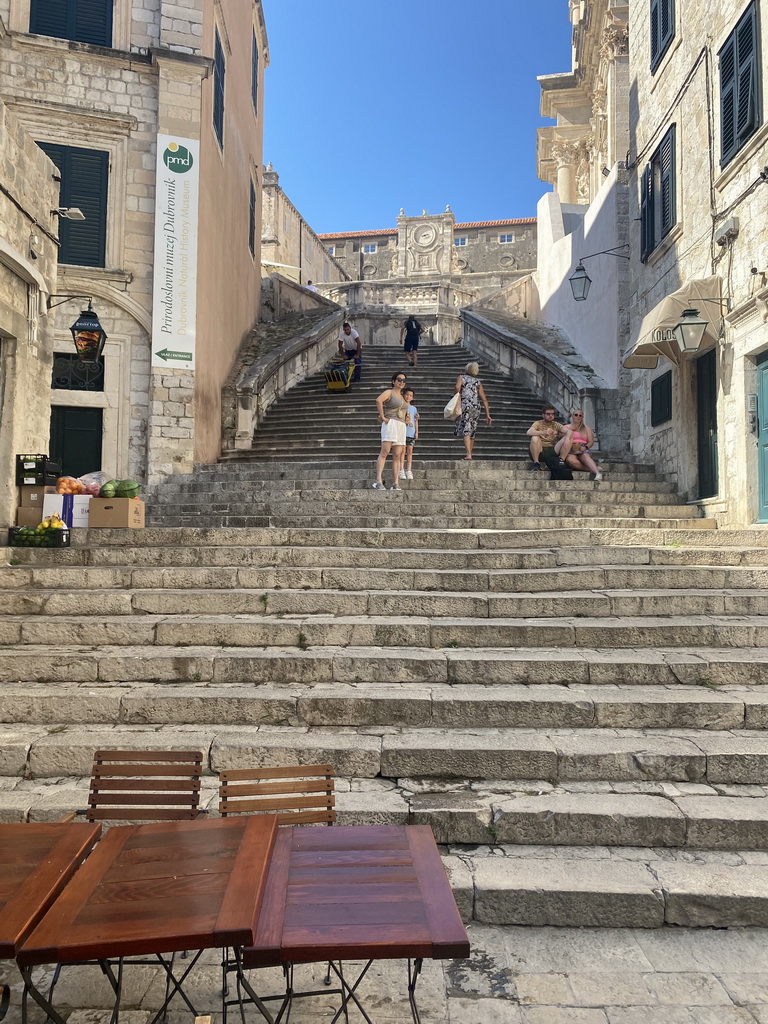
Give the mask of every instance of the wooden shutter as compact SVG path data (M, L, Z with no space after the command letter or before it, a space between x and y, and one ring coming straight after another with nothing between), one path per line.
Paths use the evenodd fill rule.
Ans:
M255 32L252 37L252 54L251 77L251 96L254 112L258 114L258 86L259 64L258 44Z
M641 209L641 261L645 261L655 246L654 239L653 169L651 165L647 165L642 174L640 203Z
M102 151L83 149L40 141L40 146L57 166L61 174L60 196L59 201L62 207L78 207L85 215L86 221L72 221L62 217L59 222L59 235L60 241L59 262L72 265L103 267L105 263L109 154Z
M31 33L61 38L68 38L70 10L70 0L32 0L30 11L30 24L29 29Z
M660 4L661 0L651 0L650 9L650 29L651 51L651 68L654 68L659 57L660 51Z
M112 16L114 0L73 0L74 14L74 34L70 37L79 41L108 47L112 46Z
M725 164L734 155L736 144L736 106L737 86L736 63L736 38L734 33L720 52L719 68L720 74L721 139L721 165Z
M651 53L651 71L655 70L674 35L675 29L675 21L674 0L650 0L650 31Z
M218 31L216 29L215 36L213 97L213 125L219 144L223 149L224 135L225 65L224 53Z
M249 247L251 255L255 255L255 242L256 220L256 190L252 179L250 182L249 201Z
M660 238L665 236L676 221L675 182L675 131L674 126L666 133L659 150L660 190Z
M114 0L32 0L30 12L30 32L65 39L109 47L112 42L112 16Z
M757 121L757 67L756 62L757 40L756 9L754 3L746 12L736 29L737 81L736 122L736 133L739 148L755 129Z

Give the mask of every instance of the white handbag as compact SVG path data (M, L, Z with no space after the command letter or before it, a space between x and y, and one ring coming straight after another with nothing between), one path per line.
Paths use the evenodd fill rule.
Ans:
M456 392L446 405L444 409L444 419L449 420L456 420L461 416L462 412L460 392Z

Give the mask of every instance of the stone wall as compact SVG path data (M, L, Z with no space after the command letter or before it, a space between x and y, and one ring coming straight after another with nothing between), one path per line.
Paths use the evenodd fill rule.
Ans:
M756 392L756 358L768 348L768 251L765 233L765 188L758 170L768 164L768 124L764 120L737 155L721 168L720 111L718 53L747 6L740 0L706 0L686 8L684 25L678 19L675 35L654 74L649 71L650 30L647 4L637 0L630 5L631 65L630 116L632 124L631 241L631 303L632 341L636 340L642 318L663 298L687 281L718 275L726 302L717 351L717 413L719 494L701 503L724 524L742 526L753 523L758 515L758 447L746 398ZM631 370L632 447L636 457L651 460L693 500L699 497L696 388L696 359L683 355L679 368L662 357L656 370ZM676 216L674 226L643 264L640 260L639 189L643 171L670 125L676 125ZM671 369L673 390L672 419L655 427L650 424L651 381ZM762 86L765 90L768 47L768 19L759 17ZM711 301L699 313L717 326L720 321L720 305ZM716 239L732 216L738 220L733 233L718 244Z
M0 285L0 528L14 523L17 500L15 481L15 454L29 452L47 453L50 423L49 397L52 367L51 335L47 319L37 313L44 311L47 294L55 289L57 247L52 229L56 226L50 212L57 204L58 188L53 179L55 168L4 104L0 101Z

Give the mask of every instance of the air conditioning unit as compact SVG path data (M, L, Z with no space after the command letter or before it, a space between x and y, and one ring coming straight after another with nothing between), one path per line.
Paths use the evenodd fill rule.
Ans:
M717 228L715 234L715 241L718 245L723 246L727 245L734 241L739 233L739 222L738 217L730 217Z

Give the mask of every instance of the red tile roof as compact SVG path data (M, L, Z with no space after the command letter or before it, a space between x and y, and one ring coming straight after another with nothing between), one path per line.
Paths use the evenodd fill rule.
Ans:
M390 236L398 234L396 229L389 228L376 231L372 230L329 233L319 233L317 237L324 241L334 239L349 238ZM511 219L476 222L455 223L455 229L463 229L489 227L497 227L513 225L527 225L536 223L536 218L518 218Z

